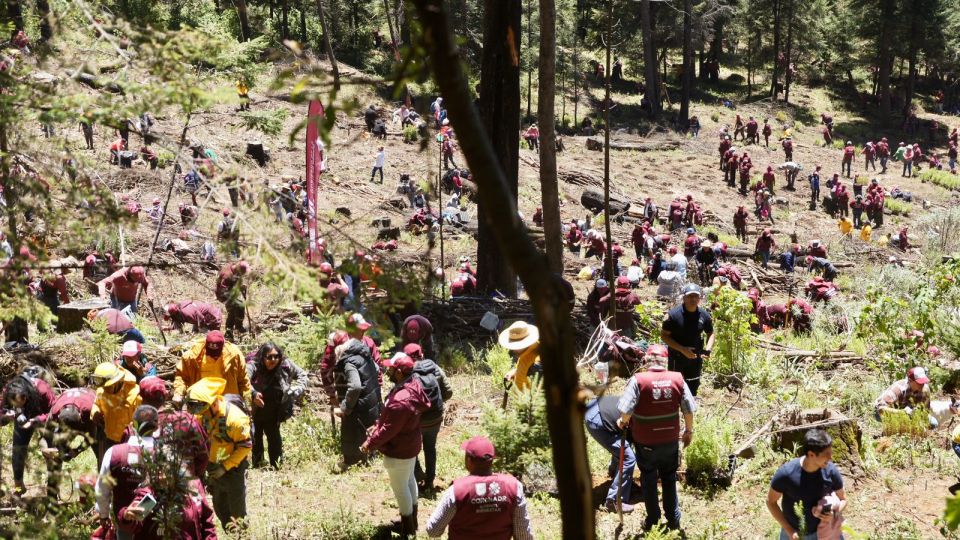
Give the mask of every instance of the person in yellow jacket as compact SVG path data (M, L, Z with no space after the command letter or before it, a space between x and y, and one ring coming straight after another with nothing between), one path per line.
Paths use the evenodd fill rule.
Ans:
M181 404L188 388L204 378L214 377L225 380L225 387L222 394L236 394L242 396L245 401L249 401L251 394L251 387L243 355L237 346L224 340L224 335L218 330L213 330L197 340L182 356L176 367L173 392L173 401L175 405Z
M528 372L536 365L535 372L539 373L540 356L539 351L539 332L537 327L518 320L500 334L498 341L501 346L517 355L517 365L504 376L507 381L512 381L520 390L529 386Z
M246 83L242 79L238 79L236 83L236 88L240 103L239 111L249 111L250 103L249 93L249 89Z
M845 217L839 220L838 225L840 232L845 236L850 236L854 227L852 222L849 218Z
M860 232L860 239L865 242L870 243L872 236L872 226L867 223L861 227Z
M245 472L248 465L248 457L252 451L251 426L250 418L239 406L229 402L222 394L227 382L221 378L203 378L188 389L186 405L188 412L195 415L206 431L209 439L210 449L206 480L208 490L212 495L214 510L224 529L231 527L245 528L246 502Z
M110 361L98 365L95 370L92 379L96 388L96 396L91 411L91 418L103 427L98 442L97 453L98 465L108 448L123 441L125 430L132 420L135 410L143 403L135 375Z

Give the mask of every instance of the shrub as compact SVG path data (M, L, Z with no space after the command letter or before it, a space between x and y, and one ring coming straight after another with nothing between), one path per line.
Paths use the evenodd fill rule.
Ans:
M947 171L931 169L921 173L919 177L921 181L925 183L928 182L935 184L950 190L960 190L960 176L952 174Z
M282 333L268 332L263 337L263 342L272 341L283 349L285 354L302 368L311 370L319 367L328 339L329 334L335 330L344 327L343 315L328 314L321 312L313 318L302 317L300 321Z
M719 113L715 112L711 113L710 118L713 122L718 123L719 123L720 119L720 117Z
M165 150L163 150L158 153L158 168L163 169L169 166L174 162L175 158L175 154Z
M775 116L776 120L782 124L786 122L787 118L784 112L782 111L778 111Z
M487 350L482 361L489 371L493 388L501 388L504 383L504 376L514 365L512 357L508 350L499 345L495 345Z
M906 435L912 437L919 437L926 433L929 426L928 411L922 408L914 409L913 414L907 414L906 411L890 411L884 412L881 416L882 435L886 436L899 435Z
M711 371L718 375L718 382L739 387L744 383L751 368L751 359L756 343L756 338L750 328L751 322L756 318L752 313L752 302L744 295L729 287L722 287L710 299L716 304L712 311L715 339L713 353L706 365Z
M408 125L403 130L403 141L406 143L412 143L417 141L419 137L419 131L416 126Z
M645 336L653 340L654 342L659 341L659 332L663 318L663 308L658 302L651 300L637 305L635 309L637 316L635 317L639 323L637 329L639 335Z
M694 484L704 483L717 476L726 465L725 461L727 454L732 445L732 436L731 425L718 416L706 416L697 423L695 433L691 443L684 452L687 466L687 482Z
M285 442L284 462L291 466L297 466L309 463L321 462L324 458L334 462L339 458L340 450L339 430L333 430L329 417L311 408L303 408L297 414L296 421L284 422L281 426L283 438Z
M287 118L288 113L286 109L281 108L273 110L251 111L241 112L239 115L247 129L258 131L264 134L274 136L278 135L282 132L284 123Z
M884 199L884 208L889 211L893 215L900 215L907 216L911 213L912 206L911 204L898 199L888 197Z
M488 406L484 412L481 421L484 431L488 433L497 450L495 467L521 477L534 464L550 463L550 455L545 450L550 448L551 443L546 421L546 408L545 399L539 379L531 379L531 385L524 389L512 387L506 410L502 410L498 407Z

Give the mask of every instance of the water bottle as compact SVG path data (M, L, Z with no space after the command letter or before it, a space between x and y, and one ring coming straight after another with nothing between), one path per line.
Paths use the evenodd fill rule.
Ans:
M594 372L600 384L606 384L608 379L609 371L609 364L606 362L598 362L594 367Z

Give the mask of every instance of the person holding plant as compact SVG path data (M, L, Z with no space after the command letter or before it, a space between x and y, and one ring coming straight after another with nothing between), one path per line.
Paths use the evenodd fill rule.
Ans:
M878 421L885 414L903 414L912 415L913 411L919 408L929 411L931 396L929 385L929 379L924 368L917 366L908 370L906 378L894 382L875 400L875 416ZM938 423L934 417L930 416L930 423L933 428L937 427Z
M815 540L823 538L841 539L840 528L843 521L842 512L847 506L841 473L832 460L832 439L826 431L812 428L804 435L803 456L792 460L781 466L773 476L767 496L766 503L768 510L781 527L780 540ZM798 505L802 507L802 517L797 513Z

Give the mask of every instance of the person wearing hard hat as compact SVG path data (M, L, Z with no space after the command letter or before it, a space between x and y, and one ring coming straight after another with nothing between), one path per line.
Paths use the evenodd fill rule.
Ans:
M541 373L539 349L539 331L537 327L522 321L516 321L499 335L498 343L517 357L516 365L506 373L504 377L506 381L512 381L518 388L522 389L529 386L528 373L532 368L535 374Z
M118 366L112 362L104 362L97 366L92 377L92 382L97 389L91 415L95 422L103 426L103 430L99 439L97 452L99 465L106 449L123 441L124 431L129 424L133 417L133 413L142 402L136 378L132 373Z
M226 342L223 334L218 330L213 330L193 342L189 349L184 352L175 369L173 400L175 405L183 400L189 387L206 377L215 377L225 380L224 394L234 394L242 396L243 400L249 400L251 393L251 387L243 356L239 348L232 343Z
M214 511L225 530L235 521L237 527L243 527L247 513L245 475L248 464L248 457L252 451L251 427L250 418L240 407L228 401L223 395L227 382L223 378L207 377L187 388L186 410L198 418L209 437L210 449L206 480L207 487L212 496Z
M147 376L157 376L157 371L155 366L149 362L143 352L143 345L136 341L130 340L123 343L120 357L114 361L116 364L134 375L138 383Z

